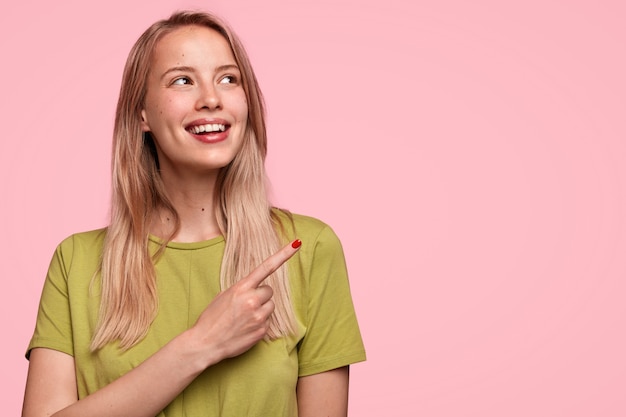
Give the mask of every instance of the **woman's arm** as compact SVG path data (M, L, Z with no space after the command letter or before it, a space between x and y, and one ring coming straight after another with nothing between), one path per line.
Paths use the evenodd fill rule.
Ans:
M77 388L73 356L50 349L38 348L31 351L29 359L29 367L22 416L52 415L56 410L60 410L77 401Z
M161 410L186 387L201 370L190 361L186 360L184 346L177 346L182 341L175 339L132 371L95 393L78 402L74 357L61 352L43 348L36 348L31 351L29 368L22 417L57 416L154 416Z
M316 417L320 416L329 417L347 417L348 403L349 366L346 366L329 371L299 378L297 388L297 396L299 417Z
M134 369L103 388L79 401L76 389L76 380L73 356L49 349L39 348L31 350L29 370L22 417L65 416L85 417L89 416L116 417L154 417L186 387L204 369L210 365L219 361L220 357L214 353L213 360L207 359L212 352L217 352L217 345L208 346L198 342L200 339L190 330L178 336Z
M265 261L247 276L217 296L202 313L193 327L179 335L138 366L110 384L78 401L74 359L65 353L43 348L32 349L23 410L22 417L64 416L91 417L152 417L164 408L205 369L227 358L237 356L246 351L265 336L269 324L268 320L274 309L271 288L261 283L297 251L298 245L289 244Z

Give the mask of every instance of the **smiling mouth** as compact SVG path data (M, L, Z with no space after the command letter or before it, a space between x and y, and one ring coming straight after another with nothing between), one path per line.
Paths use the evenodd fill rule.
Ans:
M196 125L188 127L186 130L193 134L208 134L218 132L223 132L231 126L224 124L204 124L202 125Z

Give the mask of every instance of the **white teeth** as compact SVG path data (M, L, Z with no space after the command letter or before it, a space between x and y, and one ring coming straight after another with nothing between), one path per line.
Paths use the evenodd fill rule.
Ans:
M214 132L218 132L218 131L222 132L225 131L226 127L224 124L206 124L204 125L198 125L190 127L188 130L193 133L196 134L207 132L209 133Z

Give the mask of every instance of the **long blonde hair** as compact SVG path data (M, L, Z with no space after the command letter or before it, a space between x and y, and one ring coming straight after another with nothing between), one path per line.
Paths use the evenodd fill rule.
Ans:
M101 266L101 301L98 322L90 349L96 350L118 339L120 348L127 349L138 343L146 334L157 313L158 301L154 261L180 228L180 219L168 198L158 170L158 161L150 133L143 135L140 123L151 59L157 43L167 34L180 27L194 25L207 27L220 33L229 43L242 75L242 82L248 105L248 120L242 148L231 163L219 171L216 189L216 215L221 232L225 238L225 249L220 275L221 289L226 289L243 277L267 257L279 249L285 239L280 231L284 230L267 198L264 162L267 149L264 102L257 80L242 44L229 27L213 15L196 12L176 12L170 18L156 22L145 31L133 46L125 65L116 114L113 140L111 221L105 237ZM270 319L268 337L272 339L296 333L295 319L290 299L287 270L284 266L265 281L274 291L275 310ZM150 253L148 245L150 225L159 207L172 213L175 228L156 253Z

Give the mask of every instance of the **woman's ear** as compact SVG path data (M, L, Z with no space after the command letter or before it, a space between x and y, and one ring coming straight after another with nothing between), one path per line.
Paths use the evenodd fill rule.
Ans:
M147 132L151 130L148 123L145 110L142 109L141 112L141 128L143 132Z

